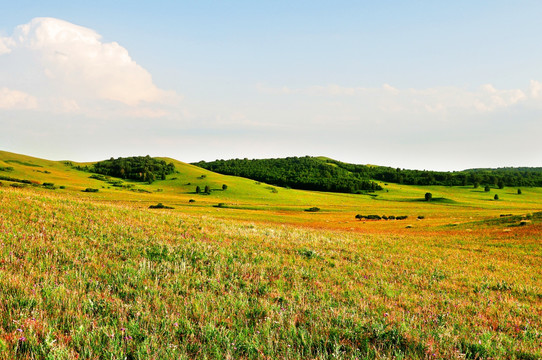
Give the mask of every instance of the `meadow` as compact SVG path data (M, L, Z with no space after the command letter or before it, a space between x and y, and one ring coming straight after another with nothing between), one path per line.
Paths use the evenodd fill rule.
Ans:
M377 196L321 193L279 188L245 179L224 176L176 161L177 173L151 185L133 184L133 188L115 188L65 164L0 152L0 167L13 169L0 175L31 180L29 184L0 180L0 359L366 359L430 359L435 358L540 359L542 355L542 213L541 188L525 188L519 196L515 189L492 189L490 193L465 187L421 187L387 184ZM405 220L356 221L358 214L407 215ZM217 189L209 195L197 195L193 189L198 185ZM419 201L428 190L434 195L434 202ZM159 202L174 209L148 209ZM54 183L57 190L45 188L43 182ZM314 213L304 211L312 206L322 209ZM87 188L100 189L95 193L81 192ZM491 199L498 192L500 201Z

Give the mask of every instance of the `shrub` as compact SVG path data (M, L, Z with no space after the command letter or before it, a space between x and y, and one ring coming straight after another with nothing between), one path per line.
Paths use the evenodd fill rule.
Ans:
M59 186L60 189L64 189L67 188L63 185Z
M431 201L432 199L432 194L428 192L428 193L425 194L425 200L427 201Z
M496 195L495 193L494 200L499 200L499 197L497 193Z
M227 190L228 186L225 184L222 185L222 190Z
M521 195L522 193L521 189L518 189L517 192L518 195Z
M156 204L158 205L152 205L148 207L151 209L173 209L173 207L166 206L161 203Z
M391 220L395 220L397 218L393 215L391 215L387 217L389 218L387 219Z
M425 216L420 215L416 218L420 220L421 220L425 219Z
M209 186L207 184L204 189L204 193L206 194L210 194L211 192L211 190Z
M304 248L305 249L298 250L298 252L299 254L307 259L312 259L316 257L317 257L317 253L313 250Z
M484 189L485 192L489 192L490 191L490 187L486 185Z
M46 182L42 184L43 187L47 189L55 190L56 188L56 186L52 183L50 183Z
M191 199L190 198L189 203L193 203L197 201L193 199Z
M316 212L320 211L320 208L316 207L312 207L308 209L305 209L306 212Z
M86 189L82 191L84 192L88 192L90 193L99 192L99 189L91 188L86 188Z
M89 177L89 178L98 180L102 181L106 181L110 179L110 178L111 177L100 174L94 174L90 176Z

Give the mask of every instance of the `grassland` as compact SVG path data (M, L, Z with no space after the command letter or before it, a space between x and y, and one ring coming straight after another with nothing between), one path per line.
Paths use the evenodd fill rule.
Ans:
M249 359L480 358L541 359L542 355L542 218L536 213L542 209L541 189L525 188L519 196L515 189L492 189L489 194L477 189L437 187L425 188L387 184L378 196L317 193L272 187L245 179L222 176L176 161L178 173L149 185L134 183L133 189L115 188L65 164L0 152L0 167L14 168L0 175L29 180L36 186L11 187L18 182L0 181L0 359L189 359L198 358ZM354 214L409 215L407 221L357 221ZM209 195L193 194L196 185L218 189ZM148 209L159 201L174 208L167 210ZM419 201L428 190L437 200L430 203ZM65 187L52 190L37 185L46 182ZM323 209L315 214L303 211L312 205ZM88 187L100 189L96 194L81 192ZM496 192L501 200L491 200ZM223 202L227 207L212 207ZM227 183L227 191L218 190Z

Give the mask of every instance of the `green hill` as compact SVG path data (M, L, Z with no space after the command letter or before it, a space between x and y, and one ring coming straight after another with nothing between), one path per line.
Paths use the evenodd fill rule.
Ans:
M211 162L202 161L194 164L219 173L246 177L279 185L302 189L353 193L360 190L381 190L372 180L377 180L389 183L416 185L471 186L476 187L483 185L501 188L505 186L542 186L542 168L530 168L522 167L516 168L480 169L473 169L456 172L428 171L413 170L371 165L362 165L346 163L326 157L312 157L307 156L270 159L246 159L218 160Z
M302 190L282 187L238 176L223 175L197 166L166 157L156 159L174 167L173 172L157 179L151 183L138 181L84 171L92 168L95 163L79 163L71 161L51 161L23 155L0 151L0 183L4 186L28 187L43 192L51 191L96 201L134 203L143 208L159 203L176 208L171 211L225 218L232 218L254 221L303 224L313 227L332 227L349 228L361 225L354 221L356 214L368 215L407 216L412 219L422 216L426 219L417 225L422 228L445 225L454 222L464 222L494 218L503 213L523 214L542 210L541 198L542 188L522 188L523 192L520 196L515 188L493 189L488 193L481 188L477 189L470 186L410 185L382 182L376 182L383 190L374 193L354 194ZM375 229L386 227L396 228L404 226L392 222L385 224L367 224ZM335 163L321 163L322 168L346 170ZM423 201L426 192L431 192L435 201ZM210 190L208 194L196 192L197 186L203 191L206 187ZM320 208L319 212L305 212L314 207ZM494 201L494 195L498 195L500 200Z

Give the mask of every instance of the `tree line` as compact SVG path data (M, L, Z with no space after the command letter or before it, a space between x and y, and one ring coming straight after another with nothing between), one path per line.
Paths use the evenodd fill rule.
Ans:
M427 186L431 185L454 186L488 186L502 188L506 186L511 187L542 186L542 168L514 167L491 169L472 169L451 172L402 169L382 166L370 166L346 163L334 160L306 156L304 157L292 157L272 159L246 159L218 160L210 162L201 161L193 164L218 173L244 177L274 185L299 189L338 192L354 193L362 191L371 191L383 189L374 180L390 183Z
M386 182L410 185L432 185L455 186L470 186L477 187L481 185L492 186L502 188L506 186L542 186L542 168L536 168L520 167L516 168L510 167L491 169L471 169L460 171L451 172L418 170L412 170L380 166L370 166L345 163L331 159L321 160L328 164L342 168L353 173L358 174L362 177Z
M367 178L358 175L338 166L331 166L316 158L308 156L304 157L292 157L276 159L258 159L252 160L246 159L218 160L211 162L200 161L194 165L222 174L243 177L278 186L300 189L333 192L353 193L367 191L382 190L381 186Z
M79 166L75 167L79 170L87 171L103 175L138 181L151 183L158 179L165 180L166 176L175 172L175 167L173 163L166 163L166 161L154 158L147 156L128 157L124 158L120 157L116 159L112 158L108 160L100 161L90 166L83 167Z

